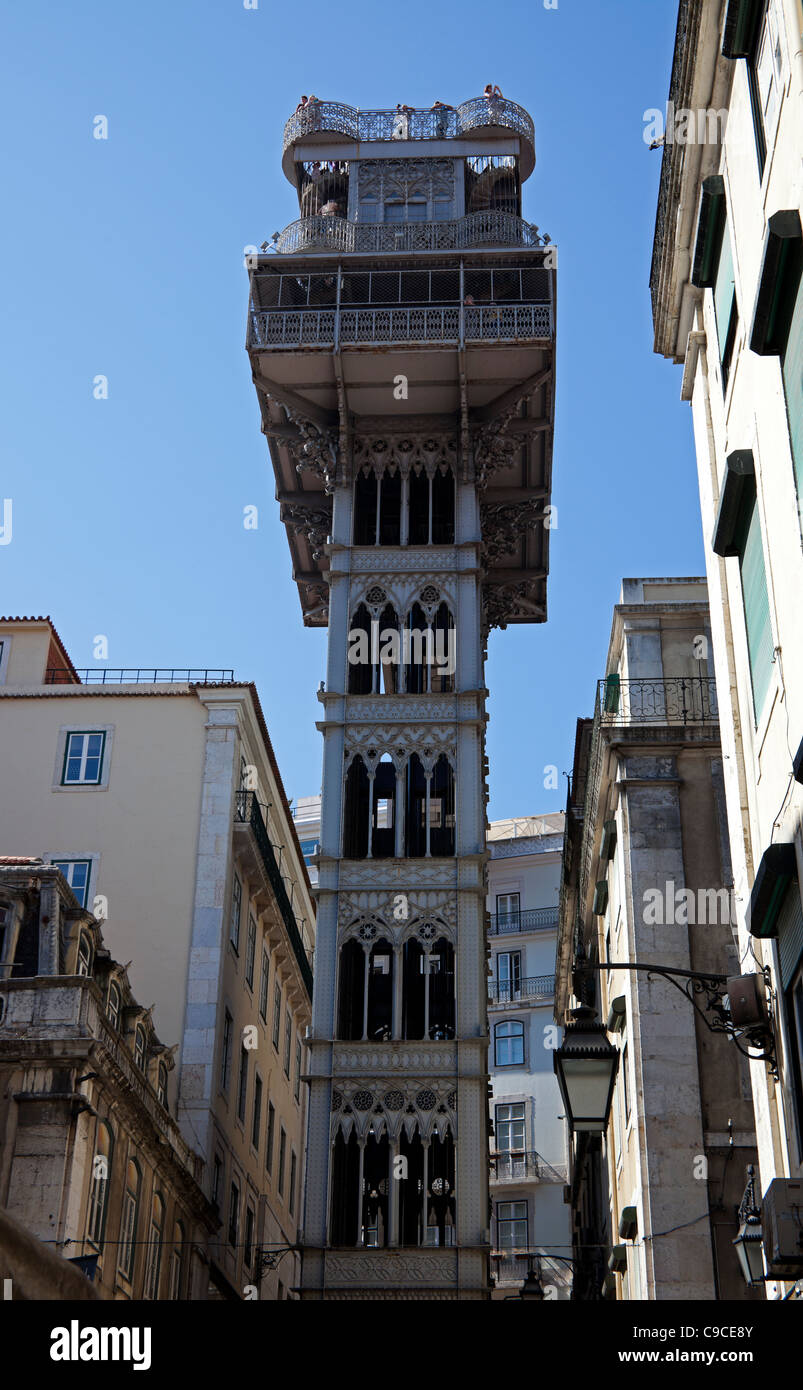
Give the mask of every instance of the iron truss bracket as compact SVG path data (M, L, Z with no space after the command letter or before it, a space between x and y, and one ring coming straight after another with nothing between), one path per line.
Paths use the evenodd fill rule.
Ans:
M276 1269L280 1261L285 1254L299 1250L298 1246L284 1245L275 1247L263 1246L256 1247L254 1253L254 1265L257 1283L261 1282L266 1274Z
M742 1028L734 1024L731 1015L727 991L728 977L720 974L682 970L649 963L633 962L608 962L591 964L584 962L577 962L573 972L578 975L597 973L610 970L644 971L649 979L659 977L665 979L681 992L710 1031L726 1035L747 1059L766 1061L775 1080L779 1080L775 1035L771 1021L773 1015L774 997L769 966L764 966L760 972L764 980L767 1004L767 1019L765 1023Z

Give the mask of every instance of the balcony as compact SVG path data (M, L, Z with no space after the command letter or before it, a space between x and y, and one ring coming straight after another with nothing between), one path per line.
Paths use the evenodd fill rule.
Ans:
M330 142L337 136L350 143L377 142L411 142L456 139L481 131L509 132L521 139L522 177L528 177L535 164L533 121L524 108L502 97L487 99L483 96L471 99L454 108L443 107L433 110L411 110L404 114L392 109L359 110L343 103L317 100L292 115L286 123L283 138L283 169L292 182L293 146L312 136L323 136Z
M464 317L462 339L467 343L502 343L549 342L552 335L552 311L548 304L492 307L469 307L462 310L457 305L420 308L381 308L287 311L251 311L247 347L252 350L310 347L358 346L371 347L396 343L425 346L434 342L457 345L461 340L461 312Z
M254 792L241 791L236 793L234 822L247 825L253 833L263 865L280 911L308 996L312 1000L313 982L312 969L271 843L268 834L261 806Z
M431 252L468 249L483 246L537 247L543 244L536 228L519 217L497 210L484 210L453 220L413 223L378 225L354 222L341 217L317 214L292 222L279 236L274 247L279 254L287 254L320 251L338 254L412 252Z
M711 677L677 677L622 679L615 673L598 682L597 706L601 725L716 725L718 721L718 705L715 679Z
M536 1266L540 1268L542 1284L555 1286L562 1291L562 1297L568 1297L572 1279L571 1269L545 1255L540 1248L511 1248L491 1251L491 1266L497 1287L521 1287L530 1269Z
M528 1179L538 1180L543 1166L537 1151L521 1151L519 1152L502 1152L491 1156L491 1182L516 1182Z
M551 999L554 995L554 974L535 977L529 977L513 982L489 981L488 996L491 1005L505 1006L522 1003L538 1003Z
M557 907L547 907L501 914L492 914L489 935L496 936L546 930L556 930L558 925L559 911Z

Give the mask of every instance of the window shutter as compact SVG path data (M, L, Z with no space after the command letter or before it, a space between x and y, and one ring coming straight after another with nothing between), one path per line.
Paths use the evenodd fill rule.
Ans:
M778 945L782 986L784 990L788 987L803 953L803 904L798 883L795 878L787 889L778 918Z
M752 507L741 550L740 567L756 725L758 723L770 683L773 653L768 594L757 500L753 498Z

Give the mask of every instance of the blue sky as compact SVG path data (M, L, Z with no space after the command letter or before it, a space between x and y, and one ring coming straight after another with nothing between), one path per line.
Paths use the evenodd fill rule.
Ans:
M13 498L13 540L0 548L0 611L13 614L51 614L77 666L93 665L93 637L108 636L108 665L224 666L257 683L289 796L319 791L321 760L315 692L325 670L325 635L303 627L244 346L247 290L242 251L295 219L298 205L279 165L283 124L303 92L364 107L459 103L493 82L534 115L538 164L525 189L524 213L559 245L557 407L548 624L491 634L487 672L492 819L563 808L566 788L544 789L544 767L570 768L576 716L591 712L622 576L702 573L702 544L689 408L679 402L680 369L653 356L648 281L660 159L642 140L644 110L663 106L668 93L677 0L560 0L556 9L528 3L365 3L243 6L242 0L154 0L100 6L87 0L13 0L4 9L0 87L5 144L0 255L4 274L0 496ZM259 529L243 529L243 507L259 506ZM93 399L93 378L108 377L108 400ZM97 115L108 118L108 140L92 138Z

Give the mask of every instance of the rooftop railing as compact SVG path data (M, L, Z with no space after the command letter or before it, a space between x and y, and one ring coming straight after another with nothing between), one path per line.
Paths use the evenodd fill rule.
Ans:
M559 915L557 907L544 907L491 915L490 935L503 935L557 928Z
M489 980L489 1002L502 1005L532 1002L550 999L554 994L554 974L535 977L526 977L514 982L501 982L497 980Z
M598 683L599 720L603 724L675 725L718 724L718 707L715 678L706 676L621 679L618 674L614 673Z
M444 106L434 109L399 111L388 109L361 110L342 103L316 100L293 114L284 126L283 153L300 139L321 132L339 134L349 141L413 141L458 138L482 128L506 128L534 147L534 129L531 117L522 107L502 97L486 98L482 96L467 101L454 108Z
M313 974L304 944L266 826L261 805L255 792L240 791L235 794L235 822L248 824L253 833L258 849L286 928L291 945L310 999L313 991Z
M280 255L319 250L339 254L363 253L428 252L468 249L482 245L536 247L544 244L536 227L517 216L497 210L484 210L453 220L396 224L373 224L354 222L342 217L318 214L297 220L284 229L274 245Z
M374 345L405 342L428 345L434 342L457 345L461 339L461 311L457 305L422 308L387 308L250 311L248 347L255 350L312 346L334 347L336 339L342 345ZM462 339L468 343L508 343L548 341L552 339L552 311L549 303L490 307L467 307L464 311ZM335 334L339 315L339 332Z
M207 684L234 683L234 673L232 669L216 668L78 668L74 673L64 668L46 668L44 684L75 684L77 675L79 683L95 685L120 684L185 683Z

